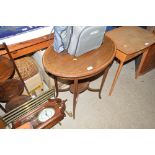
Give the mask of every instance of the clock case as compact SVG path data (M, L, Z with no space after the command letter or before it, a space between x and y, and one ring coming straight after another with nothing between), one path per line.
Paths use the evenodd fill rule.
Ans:
M17 120L12 123L14 129L15 128L21 128L19 127L26 123L32 124L31 125L31 127L34 129L47 129L51 128L59 122L66 116L65 113L65 107L66 109L65 104L66 100L64 101L60 100L62 99L57 98L55 99L50 99L46 102L39 106L22 117L21 117ZM44 122L40 122L38 119L38 116L43 109L45 109L46 108L53 108L55 111L54 115L51 118Z

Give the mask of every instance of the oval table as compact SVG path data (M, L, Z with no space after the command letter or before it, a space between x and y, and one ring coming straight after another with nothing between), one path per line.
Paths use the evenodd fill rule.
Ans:
M0 56L0 84L7 80L13 73L14 72L14 68L13 64L10 59L6 58L2 56Z
M115 45L111 39L107 37L105 37L102 45L97 49L88 52L78 57L72 56L65 52L59 53L58 53L54 51L53 46L50 46L45 52L43 56L43 64L46 71L47 72L53 75L55 83L56 97L58 96L58 92L67 90L68 89L62 90L58 90L58 85L57 78L60 78L73 81L73 83L71 86L72 90L70 90L73 94L73 117L75 120L75 111L77 100L78 94L83 91L87 89L91 91L99 92L99 98L101 98L101 94L102 88L108 72L110 65L112 62L114 58L115 54L115 49L116 51ZM86 83L81 82L81 80L85 80L93 77L98 74L104 72L100 87L99 89L93 89L89 87L88 86L88 82Z
M22 82L22 81L15 79L10 79L6 80L3 84L0 85L0 102L6 102L11 101L9 100L16 96L21 95L24 90L24 86Z

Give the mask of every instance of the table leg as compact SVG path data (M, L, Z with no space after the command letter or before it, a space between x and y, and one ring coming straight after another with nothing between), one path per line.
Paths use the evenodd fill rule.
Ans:
M75 111L77 102L78 92L78 79L74 79L74 83L73 96L73 119L75 119Z
M3 111L4 112L6 113L6 109L0 104L0 107Z
M146 47L145 52L143 52L141 60L139 65L136 71L135 75L135 79L137 79L140 74L140 72L142 68L144 62L149 50L149 48L147 48Z
M99 97L101 100L101 94L103 86L105 82L105 80L107 76L110 66L108 66L105 70L103 75L100 87L99 92Z
M111 96L113 90L119 75L124 63L125 62L121 61L118 68L114 79L110 90L109 95Z
M55 97L58 97L58 83L57 78L58 77L54 76L55 89L55 93L56 93Z
M94 92L99 92L99 97L101 100L101 94L103 86L104 86L105 80L107 76L109 69L111 65L109 65L104 71L102 78L101 85L100 83L100 88L98 89L90 88L92 87L88 86L88 90Z

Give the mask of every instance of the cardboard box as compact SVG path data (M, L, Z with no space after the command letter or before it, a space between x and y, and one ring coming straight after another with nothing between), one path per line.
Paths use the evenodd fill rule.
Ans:
M37 72L37 74L28 79L24 81L31 95L37 95L37 96L43 93L44 89L44 85L39 72L38 74ZM25 95L27 95L27 93L25 89L23 93Z

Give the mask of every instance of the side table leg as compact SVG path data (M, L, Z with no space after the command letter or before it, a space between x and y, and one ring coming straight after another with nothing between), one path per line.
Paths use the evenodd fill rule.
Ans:
M3 111L4 112L6 113L6 109L0 104L0 107Z
M54 76L55 89L55 93L57 94L55 96L57 99L58 95L58 83L57 78L58 77Z
M149 50L149 48L145 49L145 52L143 52L141 60L139 65L136 71L135 75L135 79L137 79L140 74L140 72L144 63L144 62Z
M110 66L108 66L105 70L103 76L100 87L99 92L99 97L101 100L101 93L103 86L105 82L105 80L107 76Z
M78 92L78 79L74 79L74 83L73 96L73 119L75 119L75 111L77 102Z
M118 68L114 79L110 90L109 95L111 96L113 90L119 75L124 63L125 62L121 61Z

